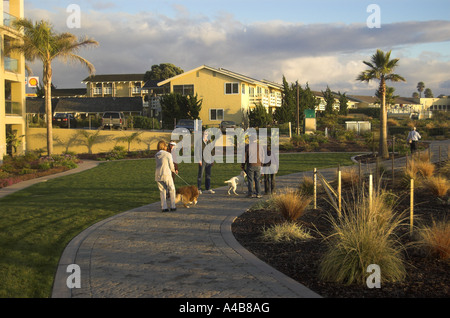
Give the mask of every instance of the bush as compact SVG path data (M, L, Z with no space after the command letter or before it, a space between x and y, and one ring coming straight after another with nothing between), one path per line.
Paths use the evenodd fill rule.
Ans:
M442 221L436 223L434 220L432 226L423 227L419 231L420 239L419 243L432 253L432 255L437 255L439 258L447 260L450 258L450 221Z
M387 204L383 193L379 193L372 199L372 209L369 209L369 199L362 193L351 205L344 205L341 217L329 216L333 231L326 239L328 248L319 265L319 279L348 284L356 283L365 284L367 266L371 264L378 264L383 270L382 279L390 282L401 281L407 276L401 253L402 246L394 236L395 230L402 224L402 220L394 215L392 211L392 206Z
M449 193L450 189L450 182L446 177L442 176L430 176L426 178L425 178L422 183L422 187L429 191L432 195L439 197L444 197Z
M288 221L293 221L297 220L300 216L304 214L306 208L312 200L312 199L309 195L301 194L291 189L288 189L283 192L278 193L273 196L273 204L276 210L281 213L284 218Z
M262 237L264 240L278 242L285 241L300 240L304 240L311 239L312 237L307 230L305 230L302 226L292 222L286 222L282 224L275 225L267 229L264 229L262 233Z

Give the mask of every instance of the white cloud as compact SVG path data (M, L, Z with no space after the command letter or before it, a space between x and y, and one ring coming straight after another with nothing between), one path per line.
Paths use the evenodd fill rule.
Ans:
M283 75L290 81L308 82L318 90L324 90L328 84L332 90L352 92L373 92L375 84L360 84L355 81L356 76L364 69L363 60L369 60L377 47L386 50L393 49L393 56L401 58L401 66L397 72L408 78L408 83L399 85L402 93L410 95L419 81L427 81L438 92L439 88L447 86L449 70L450 59L433 51L414 58L403 52L418 44L450 41L450 21L436 21L383 24L381 29L369 29L363 24L316 24L308 25L278 21L261 22L245 25L228 14L223 14L213 18L191 14L181 6L173 18L148 12L134 14L97 11L82 11L82 29L67 29L66 20L68 15L63 8L53 13L41 10L32 10L26 15L34 20L45 18L51 21L59 32L71 32L78 35L86 34L99 42L101 47L91 50L84 50L79 53L95 64L98 74L117 73L144 73L154 64L169 62L188 70L204 64L216 67L224 67L254 77L280 82ZM87 75L87 71L79 67L62 66L58 63L54 71L54 82L61 87L80 87L80 83ZM110 2L96 2L107 7Z

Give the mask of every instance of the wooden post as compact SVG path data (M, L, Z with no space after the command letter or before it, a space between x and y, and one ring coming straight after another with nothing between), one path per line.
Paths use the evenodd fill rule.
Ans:
M289 137L291 140L292 136L292 125L290 121L289 123Z
M369 212L372 212L372 201L373 185L373 177L371 173L369 176Z
M339 216L341 213L341 207L342 209L341 202L341 192L342 188L341 183L341 172L339 169L338 174L338 204Z
M410 192L410 235L412 236L413 231L413 227L414 209L414 179L411 179Z
M317 209L317 170L315 167L314 170L313 180L314 188L314 209Z

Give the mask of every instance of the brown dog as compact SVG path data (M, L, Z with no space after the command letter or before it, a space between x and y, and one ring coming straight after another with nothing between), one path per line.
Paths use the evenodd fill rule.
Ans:
M189 208L188 204L192 204L196 205L199 196L199 192L197 187L195 186L186 186L176 189L176 203L181 202L183 203L184 207Z

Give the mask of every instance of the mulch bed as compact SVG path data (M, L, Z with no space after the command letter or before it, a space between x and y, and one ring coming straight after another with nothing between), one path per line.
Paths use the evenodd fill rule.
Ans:
M275 243L261 240L262 229L285 221L279 213L269 210L249 210L235 220L232 226L233 233L238 242L261 260L322 296L328 298L445 298L450 297L450 261L440 259L416 247L406 248L404 257L407 273L406 281L394 283L381 282L381 288L370 288L356 284L348 285L320 281L318 277L318 265L327 248L322 238L316 231L311 231L315 239L307 241L302 241ZM431 224L432 220L440 220L447 217L449 206L421 191L416 191L415 196L414 219L416 224ZM298 222L311 229L316 229L326 236L330 231L330 225L327 216L333 209L328 202L325 194L320 194L318 198L317 210L312 209L298 219ZM409 211L409 194L399 186L394 190L401 199L397 203L396 211ZM405 244L411 241L408 234L409 228L405 227L401 242Z

